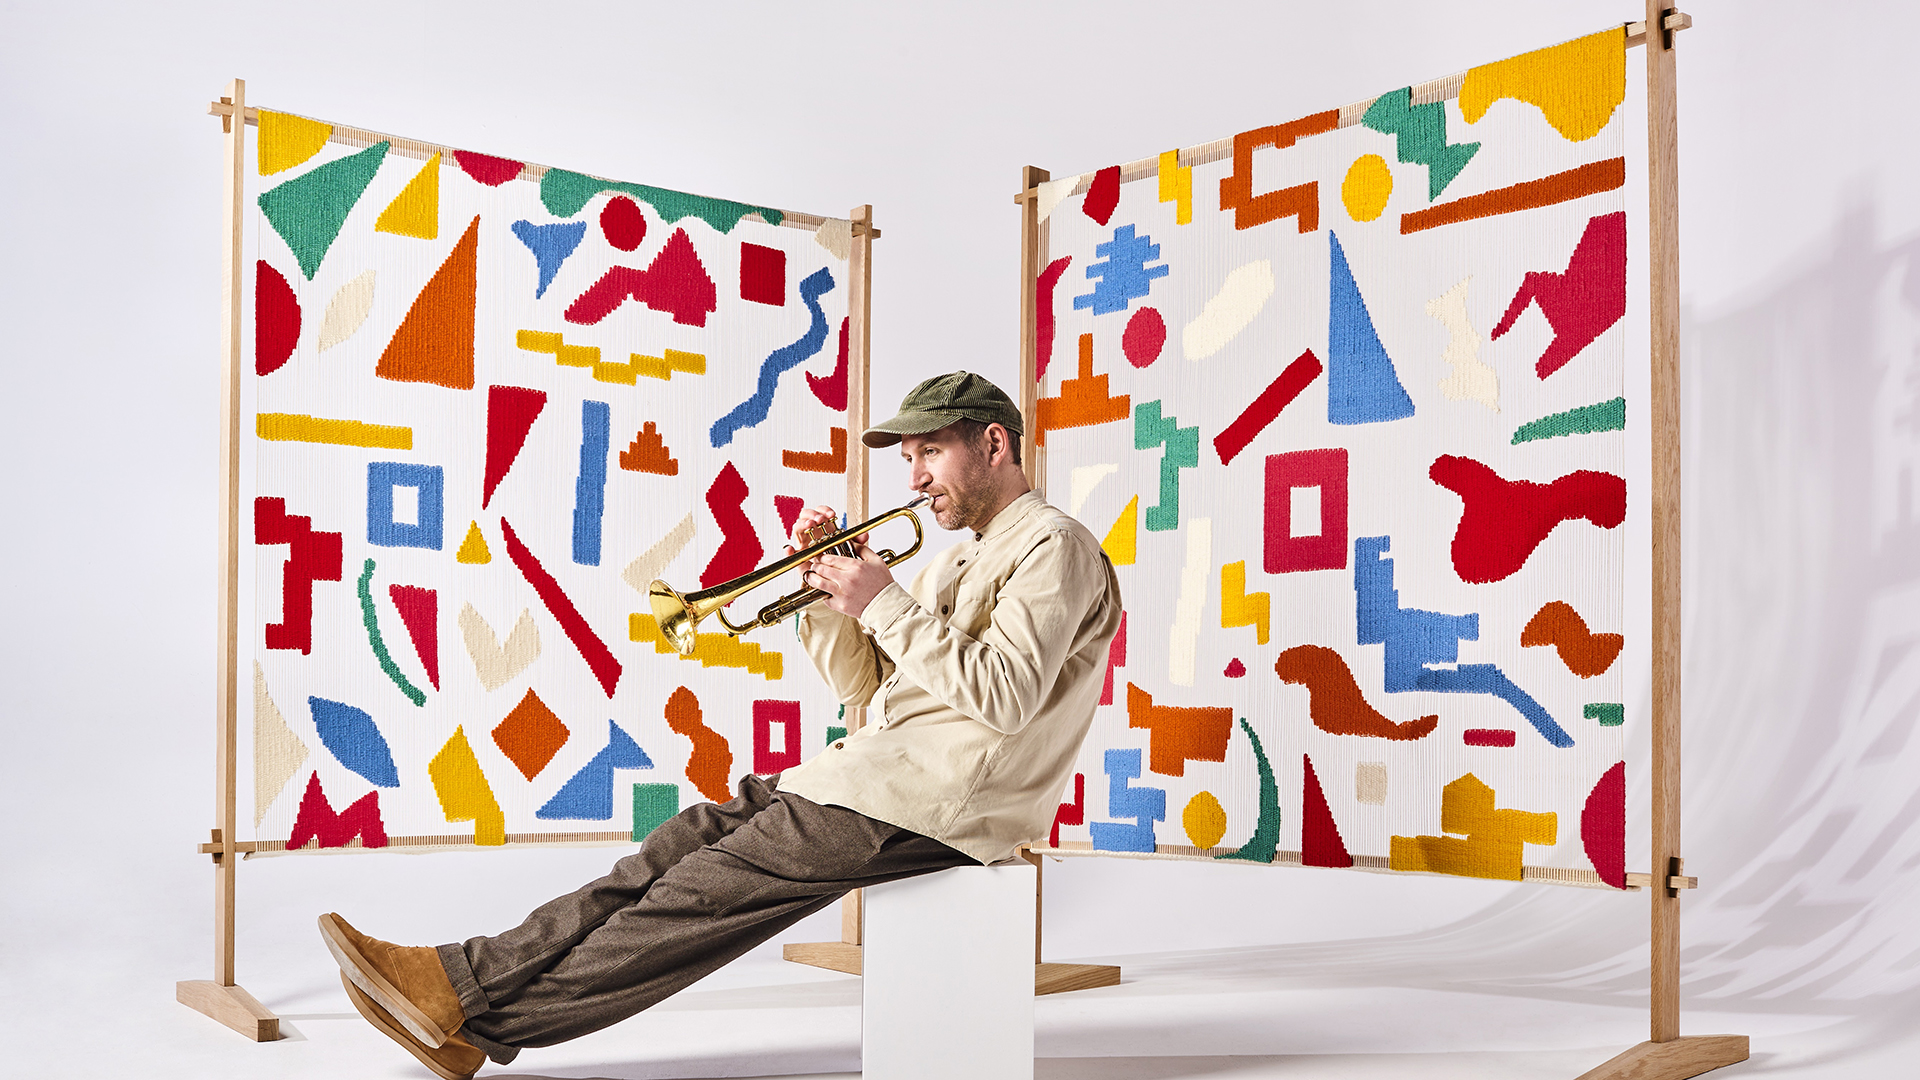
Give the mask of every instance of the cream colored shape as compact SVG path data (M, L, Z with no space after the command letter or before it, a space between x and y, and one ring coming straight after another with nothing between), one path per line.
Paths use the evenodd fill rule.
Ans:
M253 731L255 804L254 825L259 827L268 809L308 757L308 749L286 722L270 696L261 665L254 661L254 690Z
M695 516L690 512L657 542L631 562L622 573L622 579L641 594L647 594L651 584L680 553L692 539L695 533Z
M1387 764L1383 762L1359 762L1355 768L1355 799L1358 803L1384 806L1387 800L1388 782Z
M828 218L815 230L814 237L819 245L827 250L838 260L845 261L850 258L851 242L851 222L847 220Z
M1276 289L1270 260L1257 260L1237 268L1228 275L1218 292L1207 302L1200 314L1182 329L1182 348L1187 361L1197 361L1213 355L1221 350L1259 314Z
M1070 515L1077 516L1086 500L1101 481L1118 470L1118 464L1107 463L1090 465L1074 468L1071 473L1070 484Z
M1180 576L1180 589L1176 603L1175 614L1169 633L1168 669L1170 683L1185 687L1194 686L1198 637L1202 623L1202 613L1208 593L1211 558L1211 519L1195 519L1188 522L1186 561Z
M342 286L330 301L322 320L318 338L318 350L322 352L343 342L360 328L369 314L373 300L376 270L369 269Z
M1475 400L1498 413L1499 388L1496 371L1479 358L1479 349L1484 340L1469 322L1466 307L1466 296L1471 276L1425 304L1426 313L1442 323L1449 333L1449 341L1442 358L1451 366L1451 374L1437 385L1449 400Z
M504 685L527 668L540 655L541 645L537 628L528 609L523 609L504 645L500 644L492 628L469 602L464 605L457 620L468 652L483 685L490 692Z
M1038 222L1045 222L1056 207L1073 193L1075 187L1091 174L1081 174L1056 180L1045 181L1036 186L1035 195Z

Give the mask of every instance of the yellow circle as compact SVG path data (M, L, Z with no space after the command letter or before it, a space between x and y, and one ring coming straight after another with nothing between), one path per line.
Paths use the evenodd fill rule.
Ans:
M1379 217L1384 210L1393 186L1392 175L1383 158L1375 154L1360 156L1350 167L1341 186L1342 200L1350 216L1357 221L1372 221Z
M1226 816L1223 807L1213 794L1203 790L1191 798L1184 810L1182 820L1186 833L1195 846L1201 849L1210 849L1219 843L1224 834L1226 826Z

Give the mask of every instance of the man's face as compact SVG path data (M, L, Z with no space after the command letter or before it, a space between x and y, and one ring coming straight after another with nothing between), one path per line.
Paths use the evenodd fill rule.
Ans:
M953 427L927 434L903 436L900 446L910 472L909 482L912 490L934 497L930 507L938 524L947 531L969 526L977 529L987 523L980 518L992 508L993 494L985 440L970 446Z

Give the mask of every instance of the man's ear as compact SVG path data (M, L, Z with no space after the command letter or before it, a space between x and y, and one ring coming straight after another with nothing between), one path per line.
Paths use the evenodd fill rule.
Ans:
M987 439L989 464L997 466L999 456L1011 453L1011 436L1003 424L993 423L988 426L985 432Z

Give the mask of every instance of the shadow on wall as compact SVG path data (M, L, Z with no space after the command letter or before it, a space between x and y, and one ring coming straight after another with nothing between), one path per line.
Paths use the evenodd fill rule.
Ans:
M1920 1027L1920 740L1912 737L1920 719L1920 236L1878 246L1871 205L1843 211L1828 243L1752 298L1706 317L1687 314L1685 341L1685 852L1705 886L1685 899L1683 988L1689 1010L1834 1015L1852 1046L1898 1042ZM1210 976L1288 973L1305 985L1404 985L1644 1006L1648 965L1645 899L1558 889L1521 889L1460 923L1409 937L1210 952Z

